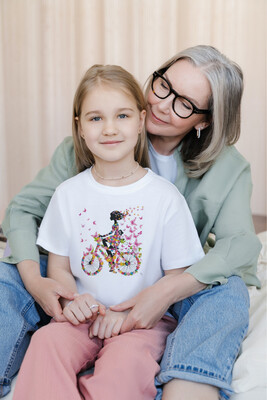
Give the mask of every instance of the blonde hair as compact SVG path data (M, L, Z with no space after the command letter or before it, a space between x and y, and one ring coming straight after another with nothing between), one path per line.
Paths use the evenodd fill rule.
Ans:
M119 89L123 91L134 99L137 107L140 112L146 109L146 102L141 88L133 76L121 67L116 65L94 65L87 70L79 84L74 97L73 105L72 126L72 130L77 170L80 172L90 167L94 164L94 157L79 133L79 124L77 121L81 114L83 101L90 90L102 84L114 88ZM143 167L149 167L149 160L147 142L147 137L144 127L138 138L134 153L135 160Z
M181 143L181 153L185 169L189 177L197 178L203 175L210 167L221 152L225 145L233 145L239 139L240 133L241 101L243 90L243 76L242 71L238 65L229 59L212 46L199 45L180 52L161 66L159 70L166 70L179 60L185 59L201 70L209 82L211 90L211 95L209 101L209 126L202 130L200 140L196 136L196 132L194 128L184 138ZM146 97L151 87L152 75L148 80L146 88Z

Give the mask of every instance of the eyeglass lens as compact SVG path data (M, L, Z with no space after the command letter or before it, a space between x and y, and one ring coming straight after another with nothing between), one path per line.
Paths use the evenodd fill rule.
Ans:
M191 103L186 99L183 97L178 96L180 97L176 97L173 104L173 108L176 114L181 117L185 118L190 116L193 112L193 107ZM152 88L156 96L162 99L164 99L168 97L171 93L171 89L167 81L159 76L156 76L153 81Z

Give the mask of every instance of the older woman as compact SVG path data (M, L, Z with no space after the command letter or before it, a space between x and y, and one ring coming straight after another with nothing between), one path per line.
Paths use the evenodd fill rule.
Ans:
M203 246L209 241L209 250L202 260L188 268L186 272L174 279L167 276L132 299L112 309L118 310L131 309L121 331L127 331L133 328L151 328L169 308L178 321L177 329L169 336L165 353L161 363L161 370L155 381L158 391L156 399L216 399L220 396L227 399L231 393L232 367L247 329L249 301L246 285L259 285L255 272L260 245L254 231L250 208L251 183L250 166L233 145L238 139L240 132L240 106L243 88L243 78L240 68L211 46L196 46L178 54L168 61L150 77L146 91L148 103L146 125L149 141L149 150L152 169L174 183L187 201ZM2 322L0 336L3 350L0 374L3 394L8 393L12 377L18 369L28 344L31 332L38 328L42 314L39 304L46 313L59 321L63 319L58 297L72 297L65 289L52 280L41 277L39 251L36 245L37 230L52 195L58 184L76 173L72 138L66 138L56 151L49 166L42 170L31 184L26 187L10 202L3 225L11 250L11 256L0 264L1 295L0 310ZM45 262L43 258L41 271L45 275ZM214 241L212 245L208 234L213 234Z

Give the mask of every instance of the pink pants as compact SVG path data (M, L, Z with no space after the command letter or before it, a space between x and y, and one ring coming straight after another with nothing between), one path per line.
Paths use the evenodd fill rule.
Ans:
M96 338L92 339L88 337L88 324L82 324L76 327L68 323L52 323L38 330L33 336L19 373L15 389L13 400L79 400L83 399L90 400L153 400L157 394L154 384L154 377L159 371L158 362L162 355L165 347L166 338L176 327L178 321L164 316L153 329L142 329L134 330L115 337L103 340ZM84 370L95 365L94 375L84 375L77 378L78 373Z

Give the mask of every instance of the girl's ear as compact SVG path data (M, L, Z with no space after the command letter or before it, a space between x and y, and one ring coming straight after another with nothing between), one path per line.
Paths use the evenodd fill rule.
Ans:
M143 132L142 131L145 123L146 111L146 110L142 110L140 113L140 118L139 133Z
M84 138L84 134L83 136L82 130L80 126L80 124L79 117L75 117L75 121L77 125L78 134L80 135L83 140Z

